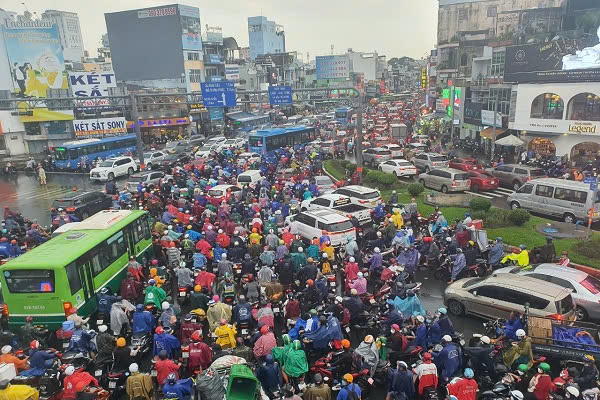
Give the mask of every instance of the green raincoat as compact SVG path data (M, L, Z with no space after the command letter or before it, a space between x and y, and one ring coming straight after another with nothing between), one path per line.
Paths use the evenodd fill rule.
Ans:
M305 352L301 348L301 344L299 340L295 340L292 344L292 348L284 355L283 362L283 370L287 376L296 378L301 376L308 372L308 365L306 356Z

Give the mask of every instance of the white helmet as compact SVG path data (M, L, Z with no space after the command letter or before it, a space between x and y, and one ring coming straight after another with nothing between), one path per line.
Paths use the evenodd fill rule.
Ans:
M449 335L445 335L442 337L442 341L449 342L453 341L452 340L451 336Z
M510 392L512 400L523 400L524 396L522 392L518 390L514 390Z
M170 306L168 302L167 303L166 301L162 303L162 310L166 310L169 309Z
M131 373L135 373L139 371L139 368L137 363L133 363L129 366L129 370Z
M221 256L222 259L225 260L227 259L227 254L225 253L224 252Z
M580 391L574 386L570 385L566 387L566 393L567 397L571 397L578 398L580 394Z
M302 247L298 247L298 253L302 253L303 252L303 248Z
M67 376L71 376L75 372L75 368L74 367L70 365L71 366L69 366L65 369L65 373Z
M518 338L522 338L526 336L526 334L524 330L522 329L518 329L515 334L516 334L517 339Z
M355 258L354 257L350 257L349 262L354 263L355 262Z
M380 253L380 249L377 247L375 247L374 250L375 253Z
M359 272L358 271L357 276L362 278L363 277L363 273L361 272Z
M379 230L377 233L377 237L381 237L382 235L382 234Z
M328 254L325 252L323 253L322 254L322 258L328 258Z
M482 336L480 339L481 342L485 344L490 344L491 342L490 338L487 336Z
M222 234L223 232L222 228L221 230L220 228L218 231L219 234Z
M343 298L340 296L336 296L335 301L339 303L342 303L343 302Z

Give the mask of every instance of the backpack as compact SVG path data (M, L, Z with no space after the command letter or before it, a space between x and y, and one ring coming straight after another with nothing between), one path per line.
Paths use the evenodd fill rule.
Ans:
M360 398L356 392L354 391L356 386L357 386L356 384L352 384L352 389L346 388L347 394L347 400L360 400Z

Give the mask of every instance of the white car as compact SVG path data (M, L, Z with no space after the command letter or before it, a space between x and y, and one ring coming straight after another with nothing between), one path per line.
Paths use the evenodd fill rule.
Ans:
M336 194L344 195L350 197L352 203L364 206L368 208L374 208L382 202L381 194L378 190L367 187L356 185L352 185L339 188L331 193Z
M244 152L239 155L237 159L238 166L243 166L247 163L251 164L255 162L261 162L261 157L258 153L252 152Z
M218 143L219 146L218 151L220 151L231 148L238 149L243 148L247 146L247 140L245 140L241 138L236 138L232 139L228 139L223 142Z
M103 181L112 180L119 176L134 174L139 168L132 157L116 157L114 158L110 158L104 161L98 166L94 168L90 171L90 179Z
M393 159L379 164L378 168L380 171L394 174L396 177L407 176L413 176L417 174L417 170L415 166L407 160L401 159Z
M206 145L201 147L196 151L195 156L196 159L200 159L209 157L211 152L213 151L217 152L218 145L217 144L207 145L209 144Z
M391 154L393 159L398 158L400 158L404 156L404 151L402 147L400 145L396 144L387 144L382 146L380 146L386 149L391 151Z
M144 152L143 155L144 155L145 169L150 170L154 166L158 168L161 164L161 161L166 157L166 153L162 151L151 151L149 152ZM140 163L138 158L135 161L139 168Z

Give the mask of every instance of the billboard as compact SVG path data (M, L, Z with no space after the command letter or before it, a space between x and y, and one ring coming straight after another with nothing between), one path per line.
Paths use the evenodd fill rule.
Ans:
M116 81L114 71L108 72L69 72L69 82L71 86L74 97L90 97L109 96L108 89L116 87Z
M499 112L496 113L495 120L494 119L494 111L488 110L482 110L481 113L481 123L486 126L491 126L502 127L502 114Z
M316 56L316 71L317 79L347 78L349 77L349 61L348 57L344 55L339 56L330 56Z
M199 9L200 8L182 5L178 5L180 17L182 33L182 44L184 50L194 50L198 51L202 50L201 28L200 19L200 13Z
M600 81L600 45L597 40L587 39L559 39L550 42L512 46L506 48L504 75L504 81L521 83L534 82L559 82Z
M483 103L475 103L468 101L464 101L464 110L463 119L464 123L475 125L481 125L482 121L481 122L482 114L482 109Z
M226 64L225 67L225 79L228 80L238 80L240 77L240 66L236 64Z
M113 117L109 118L104 118L81 120L74 120L73 125L75 134L77 137L81 137L101 135L112 135L126 133L127 131L127 122L124 117Z

